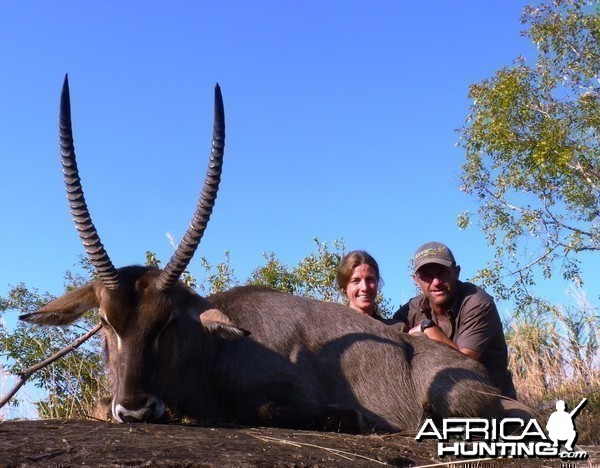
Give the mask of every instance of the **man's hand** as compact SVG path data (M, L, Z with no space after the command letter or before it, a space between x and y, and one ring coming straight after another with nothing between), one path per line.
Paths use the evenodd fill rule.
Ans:
M421 333L421 324L418 324L409 330L409 334L414 335L424 334L428 338L445 344L454 348L454 349L458 349L455 343L447 337L439 327L435 325L431 326L427 328Z
M476 360L480 360L482 353L477 351L472 350L467 348L458 348L456 344L446 336L443 332L438 326L434 325L427 328L421 333L421 324L418 324L409 330L408 334L415 335L424 335L428 338L445 344Z

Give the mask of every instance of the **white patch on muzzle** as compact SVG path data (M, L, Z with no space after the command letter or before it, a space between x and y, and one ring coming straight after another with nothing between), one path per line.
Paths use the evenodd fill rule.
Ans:
M143 407L136 409L126 409L123 405L115 403L117 402L113 398L112 409L113 417L119 422L150 422L157 421L162 418L165 412L165 407L163 401L154 396L150 396Z

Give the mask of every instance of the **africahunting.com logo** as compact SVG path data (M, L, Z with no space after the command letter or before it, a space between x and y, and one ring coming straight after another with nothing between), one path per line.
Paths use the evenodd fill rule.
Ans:
M560 400L556 401L556 410L550 416L546 425L546 433L535 419L526 420L519 418L490 419L470 418L445 418L437 426L432 419L427 419L418 432L415 440L433 439L438 440L438 456L449 455L468 458L478 457L507 458L520 458L531 457L571 459L587 459L588 455L585 451L576 451L574 446L577 436L574 423L574 419L587 401L585 397L571 412L567 412L564 401Z

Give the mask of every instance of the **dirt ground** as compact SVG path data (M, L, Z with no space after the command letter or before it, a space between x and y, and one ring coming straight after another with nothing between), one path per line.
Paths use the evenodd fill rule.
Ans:
M382 466L476 466L480 467L531 466L561 466L559 459L515 460L507 459L472 461L468 463L454 462L448 456L440 459L436 455L436 443L432 441L416 442L412 436L395 434L382 436L376 435L360 436L354 435L266 428L228 427L211 428L181 425L121 424L82 420L44 420L40 421L8 421L0 423L0 467L39 466L55 466L66 467L82 465L104 467L127 466L279 467ZM563 467L600 466L600 447L577 447L581 450L587 450L589 457L588 461L562 465Z

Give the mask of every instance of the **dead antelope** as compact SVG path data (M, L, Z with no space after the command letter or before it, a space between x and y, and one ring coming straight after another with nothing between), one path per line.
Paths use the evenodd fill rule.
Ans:
M436 342L405 335L341 305L302 298L259 287L241 287L203 299L178 280L195 252L214 205L221 174L224 141L224 110L219 86L215 91L215 111L213 141L209 167L198 206L184 238L164 270L138 266L115 269L105 250L87 209L76 164L72 136L68 82L65 77L60 105L60 141L64 176L71 212L88 255L100 278L62 296L36 312L19 318L42 325L66 325L78 319L87 309L98 308L103 328L114 418L120 422L163 421L167 413L209 421L235 421L241 423L322 429L332 422L345 431L393 431L416 428L425 416L493 416L501 414L501 402L480 364Z

